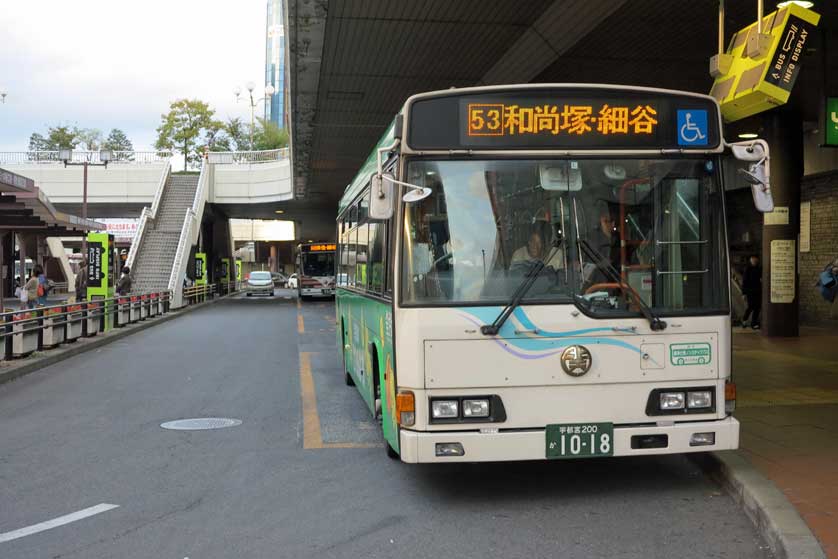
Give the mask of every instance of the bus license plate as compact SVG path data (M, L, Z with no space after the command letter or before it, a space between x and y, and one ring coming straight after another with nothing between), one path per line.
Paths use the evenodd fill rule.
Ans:
M546 458L551 459L612 456L613 452L613 423L578 423L576 424L560 424L546 425Z

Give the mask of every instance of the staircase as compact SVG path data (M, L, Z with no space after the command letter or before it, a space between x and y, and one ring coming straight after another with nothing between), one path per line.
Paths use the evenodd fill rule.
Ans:
M147 221L134 261L132 273L134 279L132 290L138 292L165 290L169 288L169 281L174 267L177 249L187 212L193 206L199 181L199 175L178 175L170 174L165 184L155 217Z

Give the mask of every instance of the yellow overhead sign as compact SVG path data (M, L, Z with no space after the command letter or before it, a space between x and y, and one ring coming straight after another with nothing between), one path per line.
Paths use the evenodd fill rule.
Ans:
M736 121L786 103L799 73L803 54L820 19L819 14L795 4L791 4L764 17L762 24L763 37L759 37L756 23L744 28L732 37L726 53L730 68L724 68L713 84L710 94L719 101L723 119L728 122Z

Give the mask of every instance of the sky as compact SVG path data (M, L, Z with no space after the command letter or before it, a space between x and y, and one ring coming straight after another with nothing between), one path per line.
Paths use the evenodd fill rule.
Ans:
M220 119L237 116L248 122L251 108L244 100L237 103L232 89L252 81L260 93L264 86L266 0L29 0L0 0L0 88L8 93L5 104L0 104L0 151L26 151L31 132L46 134L47 127L59 124L100 129L106 137L111 128L122 128L137 150L152 149L156 138L155 131L171 101L180 98L197 98L209 103ZM262 113L261 104L256 110L257 117Z

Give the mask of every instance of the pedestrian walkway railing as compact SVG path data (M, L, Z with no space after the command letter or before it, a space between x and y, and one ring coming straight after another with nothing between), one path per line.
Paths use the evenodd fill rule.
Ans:
M183 289L183 305L190 305L203 302L213 298L216 294L216 284L192 285Z
M281 148L273 150L249 151L211 152L208 153L208 162L214 164L241 164L264 163L284 160L289 158L289 148Z
M119 328L125 325L168 313L170 309L171 295L169 291L125 295L80 302L63 302L59 304L11 311L5 310L0 315L0 354L4 358L23 357L35 351L51 348L83 338L95 336L112 328Z
M0 152L0 165L11 165L63 163L59 151L19 151L15 152ZM167 162L172 156L172 152L167 150L161 151L114 151L108 164L147 164ZM80 162L97 163L101 162L99 151L77 151L73 150L71 161Z

